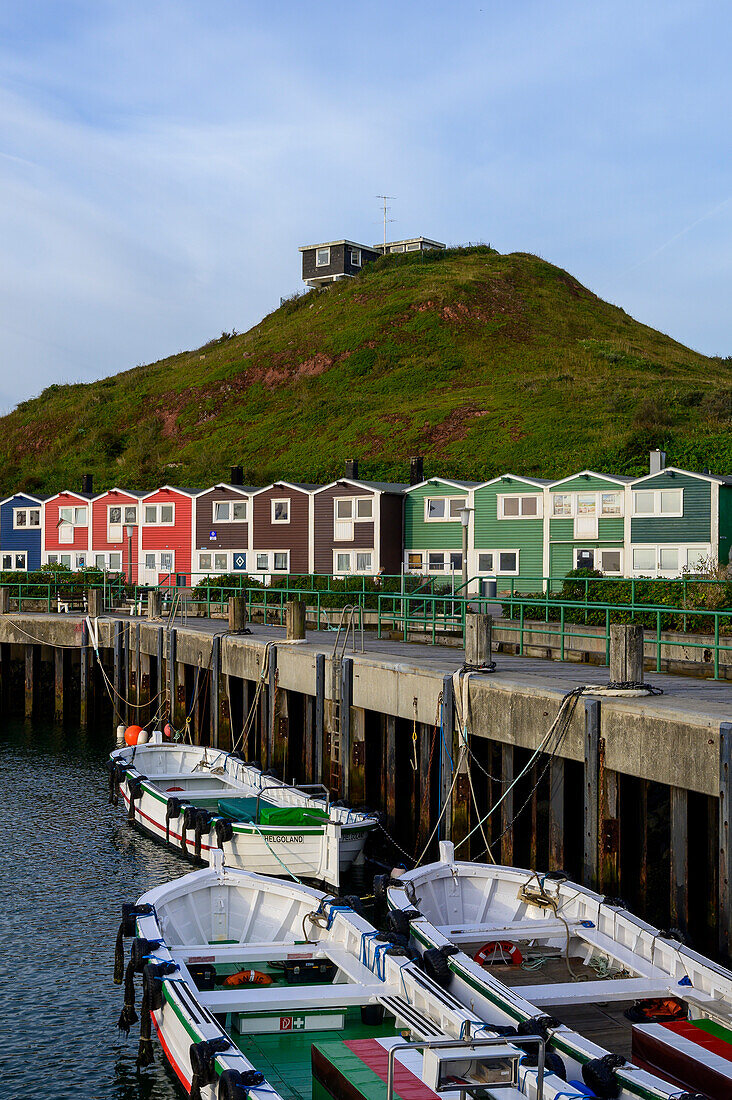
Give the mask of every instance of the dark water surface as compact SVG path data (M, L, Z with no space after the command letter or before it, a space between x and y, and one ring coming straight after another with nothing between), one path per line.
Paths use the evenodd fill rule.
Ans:
M0 1096L4 1100L65 1100L72 1097L93 1100L180 1100L184 1096L155 1044L155 1065L138 1074L135 1065L137 1043L136 1024L125 1041L115 1026L122 1004L122 989L112 983L114 945L122 901L134 901L147 889L192 870L187 863L125 825L122 809L107 806L105 758L114 745L111 734L85 733L42 724L5 721L0 728L0 784L2 812L0 839Z

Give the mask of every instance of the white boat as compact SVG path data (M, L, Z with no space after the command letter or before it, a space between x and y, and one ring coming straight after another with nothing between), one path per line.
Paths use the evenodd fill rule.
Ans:
M185 854L206 861L212 849L221 848L229 865L267 874L295 876L338 886L342 875L362 854L367 835L377 824L375 817L330 804L328 790L321 785L289 785L249 764L235 754L203 747L165 743L159 735L144 745L118 749L110 755L110 801L116 803L120 793L127 808L128 819L156 839L178 847Z
M579 1100L584 1094L551 1072L544 1073L542 1040L533 1035L510 1039L494 1032L425 974L404 945L394 945L344 902L302 885L225 867L219 851L209 867L147 892L134 906L124 906L115 959L115 978L122 980L125 935L134 936L125 973L125 1002L119 1026L128 1031L140 1012L139 1065L154 1062L153 1027L166 1058L185 1089L196 1100L230 1100L250 1094L254 1100L371 1100L388 1095L389 1060L393 1060L395 1095L412 1100L457 1100L479 1087L481 1096L502 1100ZM136 1007L135 975L142 973L143 998Z
M452 843L442 842L439 861L377 882L377 892L388 902L390 926L408 932L412 943L437 963L438 977L453 996L485 1018L516 1024L542 1016L550 1049L564 1060L569 1080L586 1081L599 1096L649 1100L702 1095L713 1100L732 1098L732 973L635 916L614 899L607 899L563 877L508 867L455 861Z

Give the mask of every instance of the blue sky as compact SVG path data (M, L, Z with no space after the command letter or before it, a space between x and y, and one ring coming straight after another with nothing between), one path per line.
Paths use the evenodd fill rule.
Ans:
M7 0L0 8L0 409L59 381L90 380L200 344L225 329L245 330L300 285L298 244L343 237L370 242L382 236L377 193L394 194L392 235L423 234L451 243L485 240L503 251L533 251L569 270L594 291L682 341L708 354L732 354L732 199L729 50L732 10L721 2L543 0L297 2L43 0Z

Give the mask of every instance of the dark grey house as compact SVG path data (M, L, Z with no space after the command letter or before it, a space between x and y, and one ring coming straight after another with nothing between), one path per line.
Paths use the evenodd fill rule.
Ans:
M317 245L302 246L298 249L302 255L302 279L308 286L315 287L356 275L365 264L374 260L386 253L396 253L446 248L444 244L424 237L418 237L399 241L389 242L385 245L367 246L347 240L332 241Z

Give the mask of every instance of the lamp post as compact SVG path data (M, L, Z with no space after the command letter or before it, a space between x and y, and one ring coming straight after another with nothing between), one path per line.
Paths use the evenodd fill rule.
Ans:
M126 533L128 541L128 584L132 585L133 581L132 572L133 565L132 554L132 541L135 530L135 525L131 524L126 524Z
M460 518L462 526L462 582L463 598L467 598L468 567L467 563L468 555L468 533L470 516L472 509L466 506L460 510Z

